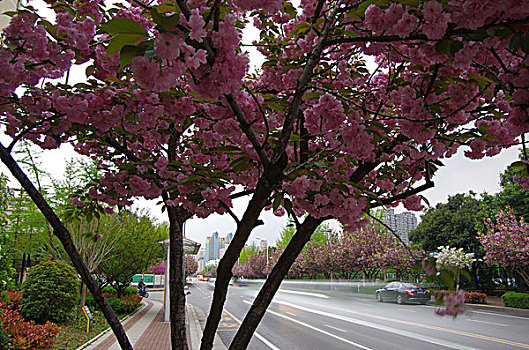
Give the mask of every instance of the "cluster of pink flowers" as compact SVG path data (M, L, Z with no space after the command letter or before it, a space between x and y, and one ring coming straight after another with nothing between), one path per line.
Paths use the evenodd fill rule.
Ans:
M188 1L189 11L159 14L168 21L178 19L173 28L163 27L151 13L139 6L119 7L114 16L138 22L145 31L144 38L107 57L108 44L117 45L102 27L109 18L101 15L101 0L86 0L72 5L72 13L56 8L55 31L48 32L38 16L25 11L15 16L4 32L5 44L0 50L0 62L5 71L0 78L0 100L8 135L27 139L48 149L74 139L77 152L96 158L103 158L108 172L90 195L111 204L127 204L135 196L158 198L165 187L174 191L166 205L182 205L200 217L227 212L235 186L240 185L250 191L256 188L265 166L262 157L272 156L294 102L299 105L285 152L287 166L271 194L284 199L275 213L282 214L290 202L296 215L332 216L353 228L363 226L362 213L372 205L402 203L409 209L422 210L421 197L402 195L426 179L438 159L449 157L465 144L467 157L475 159L495 155L529 129L527 109L529 98L529 61L525 52L511 47L517 41L512 36L481 31L485 26L513 21L513 31L523 29L514 22L529 16L529 7L521 0L504 1L452 0L446 5L434 0L411 5L395 1L383 7L371 4L363 14L327 3L317 15L324 21L314 21L315 0L302 0L300 12L283 10L283 1L234 1L223 16L212 20L207 0ZM245 16L254 16L254 23L262 32L258 47L268 61L255 76L247 74L249 59L240 43ZM75 87L48 83L42 88L32 88L42 79L62 77L75 61L94 60L87 74L98 79ZM370 73L360 53L374 56L381 69ZM320 41L327 20L334 10L340 13L330 25L329 36ZM464 34L476 29L488 38L467 40ZM315 56L321 64L306 72L303 67ZM171 137L178 137L176 149L169 153ZM296 92L296 87L310 77L312 82ZM10 97L21 86L20 98ZM320 44L321 59L313 51ZM529 187L528 179L516 180ZM129 49L137 53L132 58Z
M457 315L465 313L466 309L464 305L465 299L465 292L462 290L460 290L456 293L451 293L443 298L443 306L436 309L435 313L440 316L451 316L456 317Z

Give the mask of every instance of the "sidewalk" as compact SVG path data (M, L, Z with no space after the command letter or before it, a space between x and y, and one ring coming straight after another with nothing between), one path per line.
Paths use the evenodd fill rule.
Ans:
M124 328L131 343L135 350L171 350L170 337L170 326L169 322L163 322L163 304L162 300L154 299L145 299L142 301L143 307L127 318L122 323ZM191 350L199 349L202 335L202 330L206 320L206 316L202 310L187 303L186 308L186 323L188 331L188 345ZM119 350L120 348L112 331L108 329L76 350ZM213 350L223 350L227 349L218 336L216 334L213 346Z

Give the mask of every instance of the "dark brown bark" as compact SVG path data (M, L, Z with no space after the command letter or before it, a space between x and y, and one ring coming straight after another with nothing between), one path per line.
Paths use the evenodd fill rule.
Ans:
M133 349L122 326L114 312L103 295L98 285L91 275L74 245L69 232L41 194L11 156L8 150L0 143L0 158L27 193L42 213L53 229L54 235L59 239L70 258L74 266L101 309L108 323L115 335L122 349Z
M245 317L238 331L228 349L246 349L255 331L285 276L307 242L309 241L312 234L325 219L317 219L309 215L298 228L295 234L271 272Z
M257 224L259 216L268 201L274 185L268 181L266 177L262 177L256 187L256 190L238 226L233 239L220 262L217 271L217 277L212 301L210 310L203 333L201 344L201 350L207 350L212 349L214 337L222 314L223 308L226 298L229 282L232 276L231 270L238 258L252 230ZM278 176L273 183L280 182L281 176Z
M186 332L185 317L184 265L183 226L186 220L192 217L192 213L181 207L168 206L167 209L169 221L169 233L170 237L169 252L169 274L170 278L169 283L170 317L171 339L171 348L175 350L187 350L188 348ZM171 135L168 145L168 160L173 162L176 158L176 150L178 143L177 137ZM162 194L164 200L170 199L168 194L165 190Z
M170 237L169 252L169 256L170 264L169 268L170 284L170 316L171 338L171 348L175 350L188 350L185 320L185 301L183 261L184 256L183 237L183 224L190 216L186 210L180 207L174 207L168 206L169 228Z

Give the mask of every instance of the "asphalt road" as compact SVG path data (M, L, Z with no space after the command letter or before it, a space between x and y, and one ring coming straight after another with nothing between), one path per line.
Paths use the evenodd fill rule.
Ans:
M529 318L500 314L484 311L473 311L454 319L434 315L435 306L425 305L399 305L392 303L379 303L372 297L363 297L346 293L315 292L280 289L253 337L248 349L257 350L280 349L297 350L358 349L463 349L481 349L485 350L512 349L529 349ZM257 286L235 286L230 286L224 314L217 332L227 347L231 341L258 291ZM195 282L190 288L191 293L188 297L188 302L208 313L213 291L213 284L206 282Z

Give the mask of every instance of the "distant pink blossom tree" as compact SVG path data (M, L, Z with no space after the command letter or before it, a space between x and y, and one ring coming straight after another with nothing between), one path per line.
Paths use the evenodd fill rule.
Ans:
M484 259L486 263L498 265L510 268L517 272L524 281L526 285L529 285L529 223L525 222L523 217L518 220L509 209L498 212L494 220L488 219L486 223L487 232L478 232L478 237L486 252Z
M149 267L149 270L154 274L162 275L165 274L165 270L166 268L165 264L165 260L162 260L154 264Z

